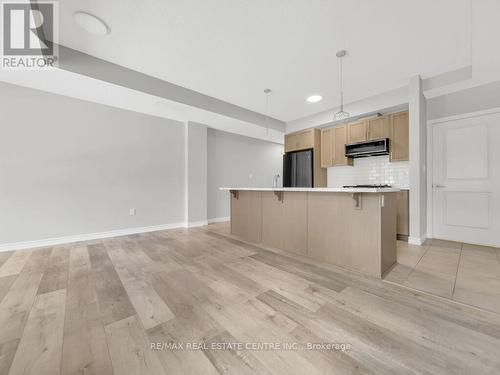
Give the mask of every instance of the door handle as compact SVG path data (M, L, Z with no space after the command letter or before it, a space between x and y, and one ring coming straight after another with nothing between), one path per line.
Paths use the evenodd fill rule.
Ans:
M446 188L446 186L445 185L437 184L433 186L436 188Z

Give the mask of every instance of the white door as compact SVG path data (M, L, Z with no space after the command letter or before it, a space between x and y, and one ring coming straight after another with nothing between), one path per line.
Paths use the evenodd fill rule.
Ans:
M437 238L485 245L500 246L500 114L496 113L433 124L432 128L433 134L433 148L432 152L433 164L432 198L433 212L433 237Z

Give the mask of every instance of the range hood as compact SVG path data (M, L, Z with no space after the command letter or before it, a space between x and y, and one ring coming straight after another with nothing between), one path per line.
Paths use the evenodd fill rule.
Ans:
M378 139L348 144L345 147L345 157L358 158L363 157L385 155L389 155L389 138L381 138L383 139Z

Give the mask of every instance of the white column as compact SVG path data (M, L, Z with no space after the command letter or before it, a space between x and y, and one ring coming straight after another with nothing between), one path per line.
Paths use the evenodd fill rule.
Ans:
M426 100L423 94L421 77L417 75L411 78L409 84L409 164L410 198L409 206L410 214L410 232L409 243L421 245L426 239L427 218L427 174L426 170L427 152L427 139Z
M185 222L188 227L207 225L207 126L191 122L186 122L185 125Z

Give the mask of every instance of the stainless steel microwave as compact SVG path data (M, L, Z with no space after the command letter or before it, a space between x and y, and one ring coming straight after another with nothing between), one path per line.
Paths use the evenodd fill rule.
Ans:
M382 138L378 139L348 144L345 147L345 156L355 158L373 156L385 155L389 155L389 138Z

